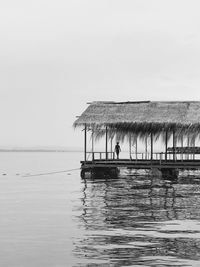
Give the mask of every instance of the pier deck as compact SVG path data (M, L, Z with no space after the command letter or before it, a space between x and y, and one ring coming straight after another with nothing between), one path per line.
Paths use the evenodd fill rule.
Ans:
M116 160L105 160L85 161L81 161L81 168L85 170L87 169L100 168L118 168L122 167L136 169L150 169L154 168L163 169L180 169L178 170L185 169L197 170L200 169L200 160L175 160L177 161L169 160L165 161L157 160L138 160L118 159L120 160L114 159Z

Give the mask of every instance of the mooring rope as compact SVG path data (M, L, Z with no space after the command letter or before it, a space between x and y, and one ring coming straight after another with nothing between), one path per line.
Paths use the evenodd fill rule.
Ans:
M60 171L57 171L45 173L33 174L21 176L24 177L28 177L37 176L48 175L62 173L73 171L82 169L80 168L75 168L77 169L72 169Z

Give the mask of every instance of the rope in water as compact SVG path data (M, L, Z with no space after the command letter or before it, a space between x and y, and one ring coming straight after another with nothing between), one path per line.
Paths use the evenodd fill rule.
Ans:
M24 177L28 177L37 176L48 175L62 173L73 171L78 170L80 170L80 168L75 168L77 169L72 169L60 171L51 172L45 173L33 174L21 176Z

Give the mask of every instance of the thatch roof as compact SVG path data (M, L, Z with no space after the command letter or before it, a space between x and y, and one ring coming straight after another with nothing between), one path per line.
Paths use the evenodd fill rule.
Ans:
M158 134L167 130L171 132L174 130L179 133L181 132L200 133L200 101L176 102L163 102L147 101L145 102L92 102L79 118L74 123L74 127L83 126L85 125L102 130L107 126L110 130L124 132L130 132L142 134L153 132L153 133Z

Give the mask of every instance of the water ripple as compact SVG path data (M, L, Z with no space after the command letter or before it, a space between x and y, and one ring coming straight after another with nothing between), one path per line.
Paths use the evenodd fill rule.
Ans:
M74 240L74 254L80 259L77 266L187 266L199 266L200 262L200 181L199 176L183 174L178 180L174 181L166 180L145 175L133 174L129 173L128 175L121 175L115 179L82 180L82 194L77 208L80 210L81 214L75 218L82 235Z

